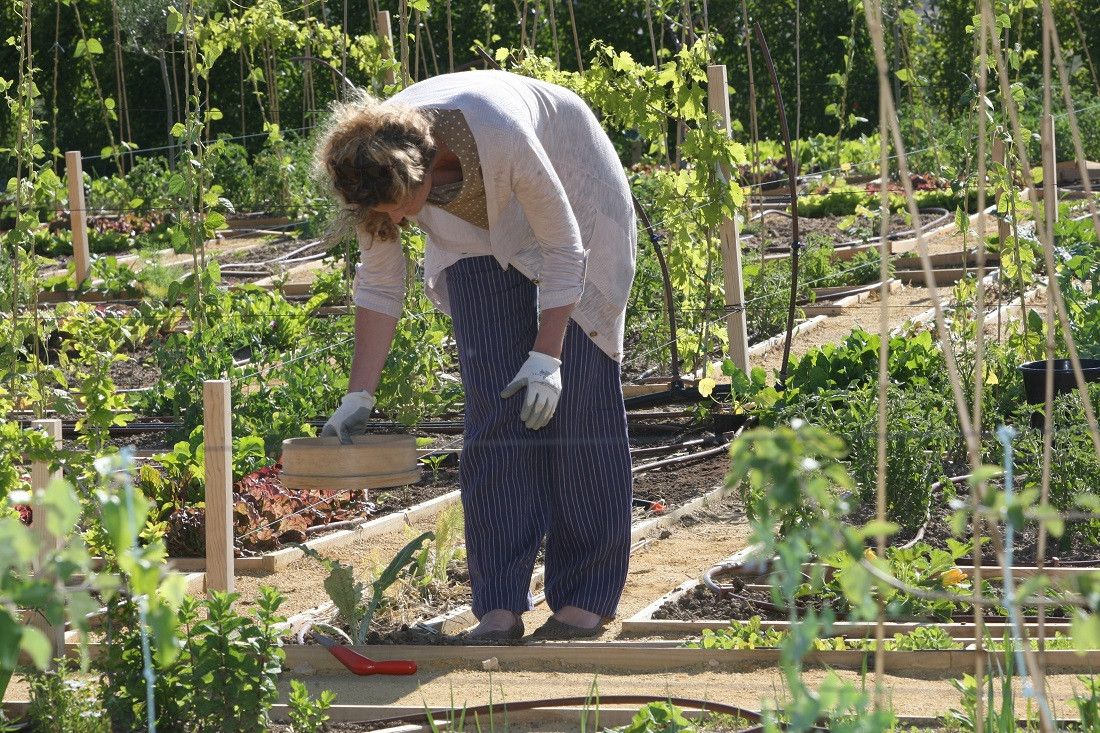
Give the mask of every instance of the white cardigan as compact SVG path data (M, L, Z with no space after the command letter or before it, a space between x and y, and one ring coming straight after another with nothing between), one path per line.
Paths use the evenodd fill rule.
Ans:
M492 254L503 267L513 266L537 284L541 310L576 303L572 318L602 350L617 361L622 361L625 312L635 268L637 231L628 182L613 147L588 106L573 92L555 85L501 71L473 71L436 76L406 88L389 100L420 108L459 109L465 117L477 144L486 191L489 230L481 229L433 205L426 205L415 221L427 234L424 262L425 293L437 307L450 314L444 269L465 256ZM352 297L357 306L399 317L404 303L406 263L399 241L377 241L360 230L361 263L358 268Z

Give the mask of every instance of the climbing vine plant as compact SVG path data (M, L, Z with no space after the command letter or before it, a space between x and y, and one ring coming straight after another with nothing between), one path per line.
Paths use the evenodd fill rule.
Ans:
M719 170L734 171L749 160L744 145L732 139L708 113L707 73L709 39L703 38L671 55L655 66L639 62L631 54L596 42L593 57L585 73L558 71L550 58L529 57L512 69L576 90L602 117L602 123L610 133L636 139L643 150L632 185L662 236L678 308L683 312L701 314L699 326L681 334L681 353L700 352L708 339L725 339L724 329L707 329L722 314L717 228L726 217L733 217L744 202L744 191L738 184L725 181ZM638 295L637 302L660 303L659 294ZM508 49L497 51L498 61L515 58ZM675 148L676 135L669 132L679 126L682 131L680 146Z

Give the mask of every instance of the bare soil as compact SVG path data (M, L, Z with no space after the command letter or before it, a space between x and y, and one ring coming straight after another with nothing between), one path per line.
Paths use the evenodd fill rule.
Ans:
M133 389L152 386L160 379L161 372L154 359L154 353L155 347L151 344L144 344L135 351L126 353L126 360L113 363L109 370L109 374L117 389Z
M815 218L799 216L799 238L805 245L810 234L819 235L832 241L833 245L859 240L877 240L880 231L877 224L873 227L873 231L865 226L860 230L859 223L850 230L842 230L839 225L847 217L839 216L830 216ZM762 238L767 249L772 250L789 250L792 233L792 219L781 214L770 214L765 216L762 226L758 221L745 227L744 246L750 249L758 249ZM891 233L902 233L910 231L914 228L907 222L904 216L894 215L891 220ZM941 218L942 214L928 213L921 213L921 224L925 226Z
M1100 566L1100 548L1080 532L1073 531L1073 526L1080 523L1070 520L1066 522L1066 531L1060 539L1048 535L1044 561L1047 566L1080 565ZM953 535L949 522L954 511L948 506L948 499L941 490L933 495L929 522L925 530L923 541L937 548L947 549L947 538L961 539ZM1039 558L1038 548L1039 530L1037 523L1029 522L1021 529L1015 532L1013 547L1013 564L1017 566L1034 566ZM986 541L982 548L982 564L989 566L999 566L996 550L991 541ZM966 496L966 486L959 487L959 495ZM968 555L960 564L971 563ZM1001 523L1001 537L1005 528Z
M767 620L787 620L786 612L773 608L769 593L753 589L743 588L734 594L718 595L705 586L701 585L693 588L654 611L653 618L660 620L680 620L684 621L705 620L746 620L753 616L758 616Z

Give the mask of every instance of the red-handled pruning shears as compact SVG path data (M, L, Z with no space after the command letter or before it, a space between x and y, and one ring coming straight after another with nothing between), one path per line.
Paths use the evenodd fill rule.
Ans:
M415 662L410 660L396 660L376 661L368 658L341 644L331 637L313 631L313 637L349 670L355 674L363 676L376 674L389 675L409 675L417 673L417 666Z

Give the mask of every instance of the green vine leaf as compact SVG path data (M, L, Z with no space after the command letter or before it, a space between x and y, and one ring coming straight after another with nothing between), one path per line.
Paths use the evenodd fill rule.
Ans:
M181 31L183 27L184 21L183 17L179 10L171 6L168 8L167 21L167 31L169 35L174 35Z

